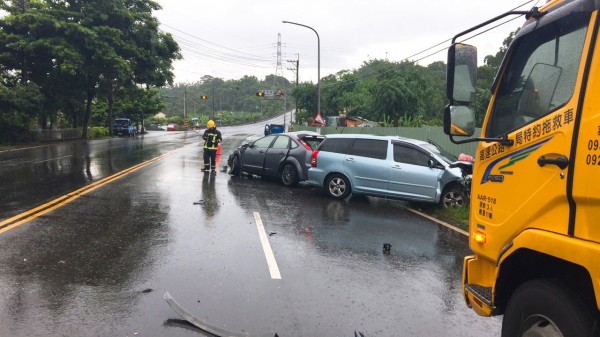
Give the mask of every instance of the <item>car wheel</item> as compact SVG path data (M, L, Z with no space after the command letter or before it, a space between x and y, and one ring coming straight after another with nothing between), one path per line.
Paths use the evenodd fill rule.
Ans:
M233 157L232 161L231 170L231 174L235 176L239 176L241 167L240 163L239 158L237 155Z
M463 190L456 186L451 186L446 188L445 188L440 201L441 206L445 208L461 209L461 208L465 207L466 201Z
M576 336L587 337L595 336L597 322L595 320L588 306L581 299L558 282L547 280L533 280L525 283L518 288L509 299L503 318L501 337L551 336L562 337Z
M291 187L296 185L299 181L298 177L298 173L296 169L293 165L289 164L286 164L281 171L280 177L282 182L285 186Z
M328 192L331 197L338 199L345 199L351 192L351 187L349 182L347 178L340 174L333 174L327 179L326 186Z

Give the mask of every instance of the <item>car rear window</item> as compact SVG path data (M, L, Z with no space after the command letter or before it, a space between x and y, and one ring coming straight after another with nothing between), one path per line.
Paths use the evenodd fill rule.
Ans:
M387 157L388 140L366 139L356 139L353 144L348 154L360 156L377 159L386 159Z
M324 139L323 136L305 136L301 138L302 140L303 141L310 146L313 150L317 148L321 143Z
M354 139L350 138L326 138L319 147L319 151L324 151L329 152L346 154L348 150Z

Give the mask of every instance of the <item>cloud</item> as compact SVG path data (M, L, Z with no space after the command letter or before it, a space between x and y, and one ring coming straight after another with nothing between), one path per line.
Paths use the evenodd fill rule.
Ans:
M300 60L300 80L316 82L318 60L317 35L308 28L283 23L282 19L311 26L318 32L320 39L321 77L326 76L344 69L356 69L369 59L387 59L398 62L407 58L416 60L448 46L447 42L422 54L418 53L447 40L459 32L523 4L522 10L531 8L536 1L519 1L489 2L477 0L465 0L451 3L446 0L419 1L349 0L268 1L226 0L210 3L193 0L158 0L164 9L155 13L162 24L161 29L172 34L181 46L184 60L175 62L176 82L194 82L205 74L226 79L237 79L245 75L252 75L260 78L276 72L278 33L281 37L281 70L286 77L293 78L287 60ZM483 34L468 42L477 45L481 62L485 55L496 53L507 36L523 23L525 19L521 18ZM446 52L442 51L419 62L424 65L440 60L445 60Z

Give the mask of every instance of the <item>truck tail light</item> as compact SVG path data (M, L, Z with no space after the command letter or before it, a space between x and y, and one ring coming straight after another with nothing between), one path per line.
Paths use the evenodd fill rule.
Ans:
M311 158L311 167L317 167L317 158L319 151L317 150L313 152Z

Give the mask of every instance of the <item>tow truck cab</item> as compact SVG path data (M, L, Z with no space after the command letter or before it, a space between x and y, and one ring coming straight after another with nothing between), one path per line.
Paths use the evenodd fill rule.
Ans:
M599 2L591 0L550 0L543 7L524 12L508 12L456 36L449 51L447 94L450 102L446 108L444 118L444 129L454 143L478 141L474 165L470 211L469 245L474 254L464 258L462 290L468 306L480 315L487 316L504 314L502 336L598 336L600 292L600 219L600 98L600 77ZM473 106L475 96L477 61L475 47L455 42L456 38L512 14L525 15L526 21L511 43L494 81L491 99L483 122L481 134L478 138L461 138L472 136L476 127Z

